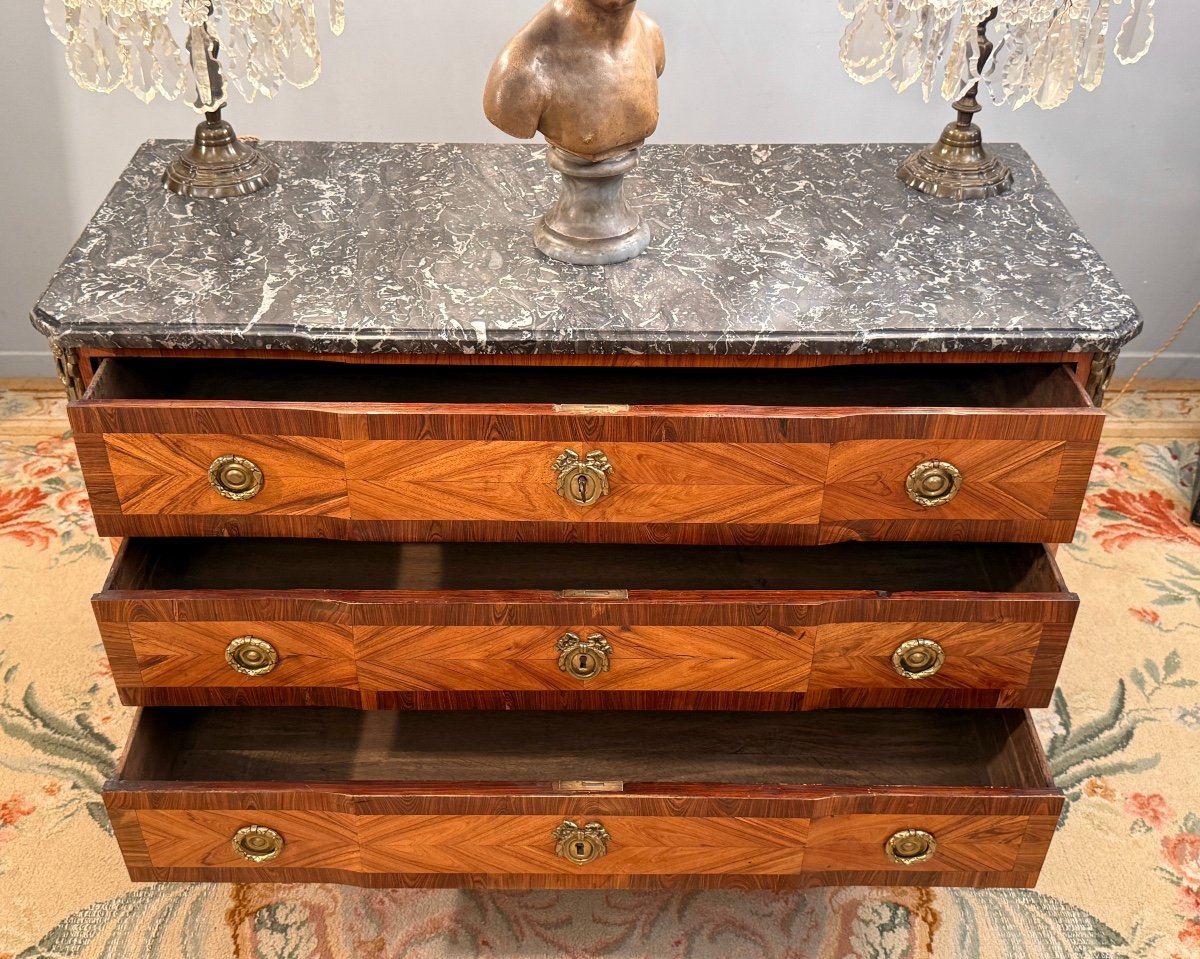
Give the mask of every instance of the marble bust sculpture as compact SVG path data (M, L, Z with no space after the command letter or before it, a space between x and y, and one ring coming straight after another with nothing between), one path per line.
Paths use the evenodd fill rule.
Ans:
M551 146L548 161L563 177L563 191L556 206L542 220L534 234L538 247L547 255L574 263L613 263L639 255L649 242L649 231L625 198L623 176L637 164L637 151L659 124L658 81L665 67L665 48L659 27L636 7L636 0L552 0L510 41L493 66L484 91L484 113L494 125L514 137L529 138L540 132Z

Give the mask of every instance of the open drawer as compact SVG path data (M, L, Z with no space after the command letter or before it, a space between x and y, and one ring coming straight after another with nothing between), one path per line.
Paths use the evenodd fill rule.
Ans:
M1066 542L1072 537L1104 419L1065 366L1030 363L868 364L808 369L509 366L368 365L315 360L122 358L104 359L84 398L70 405L70 416L101 535L264 535L399 541L492 540L798 545L854 539Z
M1045 547L1020 544L849 543L820 547L727 547L537 544L391 544L309 540L223 539L128 539L93 604L123 702L141 705L318 705L422 709L716 709L783 710L861 706L948 707L1047 706L1078 607Z
M131 876L146 881L294 882L329 881L374 886L608 887L715 886L778 888L813 885L1033 886L1063 805L1025 712L843 711L779 715L694 713L368 713L331 709L147 709L142 712L117 777L105 786L105 801Z

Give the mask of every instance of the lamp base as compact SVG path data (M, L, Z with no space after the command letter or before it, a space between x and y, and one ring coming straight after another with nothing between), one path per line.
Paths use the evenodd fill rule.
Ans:
M928 195L959 201L985 199L1009 192L1013 186L1013 173L1003 160L988 153L984 147L981 129L974 123L953 122L947 126L938 142L910 156L897 171L898 178L910 187Z
M209 115L196 129L193 145L174 158L164 173L163 180L167 189L182 196L209 199L232 198L250 195L275 184L279 176L278 167L269 157L247 142L239 140L230 124L222 120L218 112Z
M620 263L634 258L644 252L651 240L650 228L627 200L624 189L624 178L638 163L638 151L634 149L622 155L595 163L584 161L552 145L546 154L549 165L561 175L561 189L556 205L537 222L534 233L535 246L547 257L576 265L603 265Z

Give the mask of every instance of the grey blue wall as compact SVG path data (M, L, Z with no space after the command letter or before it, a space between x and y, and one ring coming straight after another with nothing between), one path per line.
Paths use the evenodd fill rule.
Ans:
M1194 41L1200 33L1200 4L1186 0L1162 0L1156 46L1143 62L1130 68L1111 63L1104 86L1053 112L987 110L982 119L990 138L1024 142L1144 313L1148 329L1127 354L1126 367L1157 347L1200 296L1200 65ZM668 44L669 63L663 86L660 142L903 141L932 139L950 116L943 102L923 103L915 90L898 98L885 83L860 88L841 73L836 48L843 26L835 0L644 0L641 7L661 21ZM0 180L0 376L49 374L42 341L27 324L28 310L52 271L138 143L146 138L190 135L195 116L181 103L143 105L125 91L105 97L77 90L63 69L61 48L42 23L39 0L13 0L4 13L0 83L7 94ZM348 27L341 39L325 38L325 76L304 92L288 89L272 102L236 104L227 114L241 132L268 138L416 141L502 140L481 116L482 83L496 51L542 0L348 0ZM1200 377L1200 327L1198 323L1148 375Z

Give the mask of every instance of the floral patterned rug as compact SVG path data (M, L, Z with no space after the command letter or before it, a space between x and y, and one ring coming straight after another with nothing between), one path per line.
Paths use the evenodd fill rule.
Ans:
M30 385L0 392L0 888L0 959L400 959L647 957L654 959L889 959L1084 957L1099 959L1200 957L1200 532L1187 523L1200 437L1200 393L1130 393L1110 423L1078 536L1060 557L1069 584L1083 596L1083 609L1053 707L1038 715L1054 771L1070 802L1037 891L840 889L785 894L493 893L474 891L368 891L330 886L132 884L127 880L97 792L113 767L132 715L116 701L87 601L107 571L108 547L94 536L58 390Z

